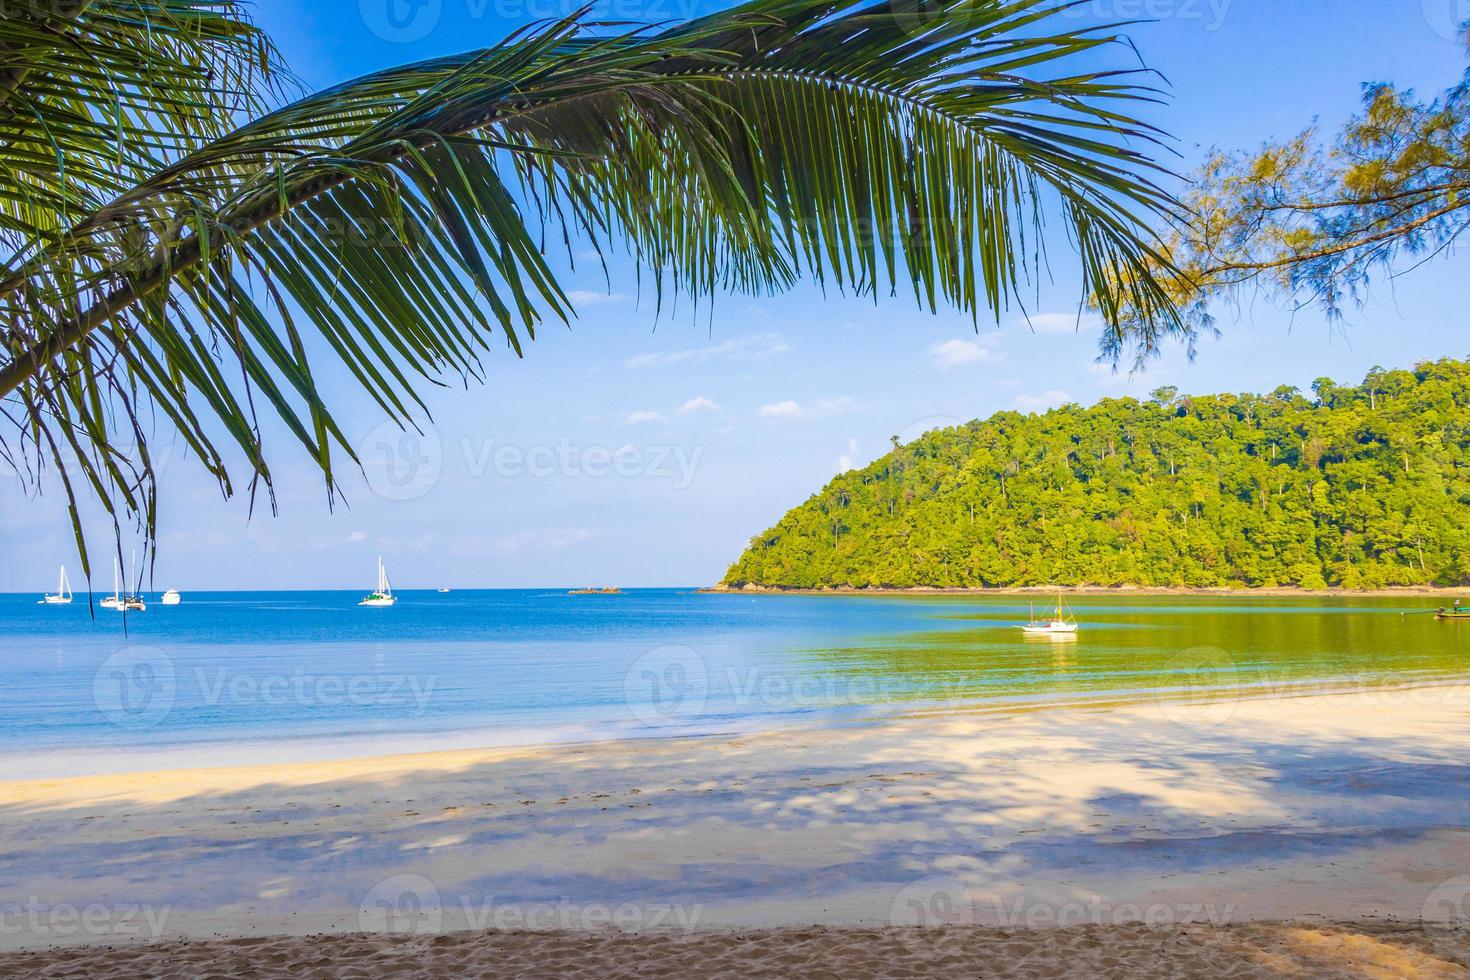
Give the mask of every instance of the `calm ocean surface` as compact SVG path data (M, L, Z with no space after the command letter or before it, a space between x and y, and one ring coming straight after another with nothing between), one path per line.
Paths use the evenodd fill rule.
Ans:
M876 597L701 595L688 590L637 590L618 596L572 596L553 590L402 592L396 608L362 609L350 592L186 593L182 605L164 608L151 593L148 611L127 616L99 608L93 618L82 595L70 606L42 606L30 595L0 595L0 778L154 766L180 760L265 761L565 740L731 731L859 720L875 712L974 702L1047 704L1192 696L1243 687L1284 691L1464 677L1470 667L1470 626L1401 612L1429 608L1434 599L1391 599L1086 597L1068 600L1083 628L1075 641L1023 638L1013 624L1027 619L1029 600L1015 597Z

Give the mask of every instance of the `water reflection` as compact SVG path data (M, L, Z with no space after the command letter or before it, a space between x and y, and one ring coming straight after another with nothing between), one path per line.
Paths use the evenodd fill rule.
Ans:
M1024 620L1025 607L1012 601L975 602L956 608L939 603L934 616L950 621L954 628L872 637L851 646L810 651L813 669L868 672L906 679L905 694L908 698L1044 700L1103 694L1142 698L1172 691L1224 693L1241 689L1280 689L1284 694L1310 685L1332 690L1362 684L1432 680L1464 675L1467 665L1463 640L1452 624L1405 612L1415 611L1429 600L1211 599L1153 597L1123 600L1091 598L1072 601L1082 628L1076 635L1034 636L1020 634L1012 624Z

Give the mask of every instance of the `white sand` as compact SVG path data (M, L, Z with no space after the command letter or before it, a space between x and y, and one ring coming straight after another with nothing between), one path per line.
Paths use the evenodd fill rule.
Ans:
M706 942L704 957L762 944L839 962L883 945L928 962L934 930L728 932L753 928L951 926L955 969L1042 955L1035 963L1082 964L1095 946L1127 965L1174 950L1203 972L1222 943L1245 969L1333 971L1346 947L1383 960L1383 975L1451 969L1464 950L1454 929L1470 910L1470 686L1447 686L1296 698L975 715L942 713L832 731L439 753L301 765L126 774L0 784L0 944L12 949L179 937L295 936L362 931L408 933L382 949L382 957L423 957L439 943L471 962L508 962L556 947L569 959L615 973L617 930L642 933L639 957L675 956L665 942ZM168 961L194 976L212 956L260 959L258 976L328 976L301 963L341 963L357 937L263 946L191 945ZM42 976L70 961L102 978L139 952L89 952L84 960L46 959ZM1297 927L1211 928L1263 920L1378 923L1323 933ZM1072 927L1038 946L1033 928ZM1163 929L1121 928L1144 920Z

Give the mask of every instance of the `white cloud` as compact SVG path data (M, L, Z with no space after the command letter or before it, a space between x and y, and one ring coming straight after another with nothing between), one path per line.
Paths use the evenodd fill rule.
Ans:
M760 417L775 419L796 419L807 420L832 416L856 411L860 406L856 399L849 396L817 399L807 404L802 404L792 400L787 400L762 406L759 410Z
M665 422L665 417L656 410L635 410L626 414L621 423L625 426L656 422Z
M661 367L684 363L704 363L715 360L761 359L786 352L791 348L784 336L778 333L767 333L732 339L704 347L676 351L647 353L629 358L625 363L628 368Z
M1019 394L1011 401L1014 407L1023 411L1038 412L1074 401L1071 395L1064 391L1056 389L1051 389L1039 394Z
M981 363L991 359L992 351L985 343L978 339L970 340L952 339L932 344L928 349L934 360L934 366L944 369L949 369L962 366Z
M770 418L779 418L802 417L803 409L796 401L787 400L782 402L764 405L759 410L761 417Z
M678 414L687 414L699 411L718 411L721 407L717 402L705 396L701 395L689 399L678 408Z
M348 541L353 543L363 541L367 539L367 532L360 530L353 530L348 536Z
M620 293L611 293L583 290L572 290L566 294L573 306L589 306L602 304L626 302L629 298L625 295Z
M1092 333L1101 329L1102 323L1100 317L1090 313L1070 313L1053 312L1035 314L1018 322L1024 328L1028 328L1037 333L1050 334Z
M849 438L847 444L847 451L838 458L837 465L837 472L843 473L855 468L855 459L858 452L859 446L858 440L854 438Z
M597 532L584 528L554 528L550 529L524 529L500 536L466 535L457 537L450 546L449 553L454 556L463 557L492 555L497 556L507 556L525 554L543 554L547 552L567 550L597 537Z

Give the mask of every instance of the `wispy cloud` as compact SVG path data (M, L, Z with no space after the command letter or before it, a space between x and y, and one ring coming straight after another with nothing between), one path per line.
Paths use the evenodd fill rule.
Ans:
M847 451L838 458L837 465L837 472L843 473L855 468L855 461L859 448L859 443L857 439L853 438L849 438L847 442Z
M566 294L573 306L590 306L604 304L625 302L630 298L620 293L611 293L583 290L571 290Z
M952 339L930 345L928 352L932 357L935 366L942 369L949 369L986 362L992 359L993 352L987 343L979 339Z
M706 346L675 351L646 353L629 358L624 364L631 368L660 367L688 363L704 363L716 360L736 360L765 358L786 352L791 348L784 336L778 333L766 333L732 339Z
M654 410L635 410L626 414L622 421L624 426L666 421L665 417L659 412Z
M689 399L677 409L678 414L688 414L701 411L718 411L721 407L717 402L705 396L701 395Z
M1038 394L1019 394L1012 401L1013 407L1023 411L1038 412L1066 404L1074 400L1071 395L1064 391L1056 389L1051 389Z
M1018 321L1020 327L1030 329L1037 333L1047 334L1094 333L1102 328L1102 319L1096 315L1089 313L1082 314L1058 312L1032 314L1029 318Z
M360 542L366 540L368 536L366 531L360 530L354 530L348 534L348 541L352 543Z
M833 416L855 411L860 407L856 399L849 396L817 399L805 404L792 400L787 400L761 406L759 413L761 417L772 419L790 419L807 420Z

